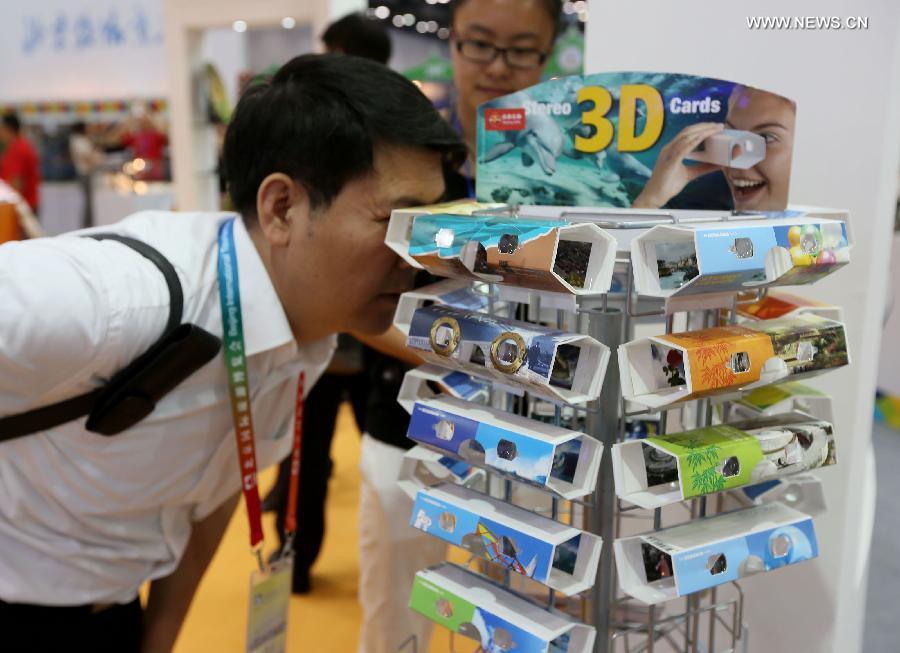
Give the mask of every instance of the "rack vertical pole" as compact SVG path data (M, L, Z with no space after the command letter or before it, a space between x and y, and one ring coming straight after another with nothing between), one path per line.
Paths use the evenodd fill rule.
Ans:
M590 404L591 411L587 414L587 430L589 435L599 440L604 447L594 500L594 505L590 511L589 530L602 538L602 549L596 582L592 591L591 602L592 622L598 630L594 653L610 653L614 574L613 551L616 499L611 462L610 449L616 443L619 429L620 385L616 350L621 343L623 335L623 313L616 309L605 309L593 308L586 311L589 318L588 334L611 349L611 354L600 398Z

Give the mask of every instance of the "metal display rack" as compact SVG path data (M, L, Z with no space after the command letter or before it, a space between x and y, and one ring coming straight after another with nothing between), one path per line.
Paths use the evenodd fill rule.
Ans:
M472 555L466 566L479 565L494 580L551 608L570 613L596 628L595 653L735 653L746 650L749 632L743 620L744 594L738 582L733 582L650 607L621 593L614 561L613 542L636 520L646 525L634 533L660 530L666 521L671 525L722 511L722 494L683 501L667 508L645 509L621 502L615 492L610 448L626 439L626 419L659 416L659 434L665 434L670 410L684 410L685 403L654 410L629 410L621 391L616 348L635 337L635 325L642 321L658 321L667 334L672 333L678 317L689 331L737 322L738 298L736 292L729 306L699 310L684 307L675 312L661 300L637 297L630 257L616 258L616 274L626 278L625 291L591 298L579 297L574 311L556 309L556 325L559 329L589 335L612 350L600 397L586 404L569 406L586 421L582 431L601 442L604 448L594 494L577 501L550 496L546 515L602 537L603 545L594 588L578 596L563 598L554 590L529 586L525 591L515 586L524 582L507 570L500 575L485 570L485 561ZM686 218L663 212L648 214L605 212L564 212L561 217L572 222L590 222L609 230L647 229L657 225L756 219L766 217L726 214ZM540 309L546 294L530 290L527 304L506 303L510 315L498 313L492 289L487 312L503 318L515 316L534 322L549 313ZM528 393L516 400L506 392L491 391L490 405L526 415L529 402ZM709 398L686 402L693 406L692 423L684 428L711 426L714 406ZM493 477L487 469L487 488L492 497L515 503L514 481ZM485 649L450 632L450 650L456 653L480 653ZM516 207L475 212L481 215L519 216ZM428 647L412 640L401 650L424 652ZM552 423L563 425L562 409L557 405ZM762 300L767 290L757 290L750 302Z

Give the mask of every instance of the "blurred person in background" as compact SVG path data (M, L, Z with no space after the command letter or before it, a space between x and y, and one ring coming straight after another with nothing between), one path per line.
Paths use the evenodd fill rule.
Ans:
M72 126L69 141L69 151L75 169L78 182L83 194L84 201L83 210L82 228L87 228L93 225L93 201L92 184L93 174L104 158L103 152L97 148L87 134L87 125L83 122L79 121Z
M396 484L404 453L415 444L406 438L410 417L396 401L405 372L422 362L405 345L405 337L393 326L384 336L359 338L378 351L371 353L366 363L371 383L360 462L362 478L359 513L360 545L360 599L363 615L358 653L394 653L399 650L413 650L409 642L414 637L418 651L428 650L432 624L407 608L415 572L444 560L446 544L409 526L412 501ZM474 196L476 121L478 104L539 83L560 27L561 0L456 0L451 6L452 24L450 45L454 72L455 94L449 121L467 144L468 158L461 168L446 175L447 200ZM420 274L417 287L436 280Z
M36 216L38 212L38 189L40 182L39 160L33 145L21 134L21 122L16 114L5 114L0 125L0 142L4 146L0 161L0 178L7 182L11 187L23 197Z
M340 334L337 349L329 367L310 394L303 424L304 434L302 449L297 511L298 536L293 540L294 558L292 592L302 595L310 591L310 570L318 557L325 534L325 506L329 481L333 467L330 453L339 406L345 399L349 399L357 426L361 432L365 430L369 385L369 377L365 370L363 346L349 334ZM383 24L360 13L351 13L333 22L321 36L327 52L367 58L385 65L391 54L391 40ZM276 484L264 502L264 509L276 511L276 524L279 535L283 543L291 460L287 458L281 463Z

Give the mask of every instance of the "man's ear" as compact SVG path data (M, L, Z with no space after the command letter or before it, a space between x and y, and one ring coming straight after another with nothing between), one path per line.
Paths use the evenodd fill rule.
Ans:
M304 186L283 173L272 173L263 180L259 187L257 195L257 213L259 225L267 241L274 246L284 246L289 242L293 223L297 221L307 222L311 216L311 207L309 195Z

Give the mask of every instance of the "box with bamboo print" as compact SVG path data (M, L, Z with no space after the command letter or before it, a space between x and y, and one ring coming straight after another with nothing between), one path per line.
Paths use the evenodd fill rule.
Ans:
M799 413L793 413L719 425L617 444L612 448L612 460L617 493L621 498L644 508L654 508L687 499L738 488L803 472L835 463L833 428L830 423Z

